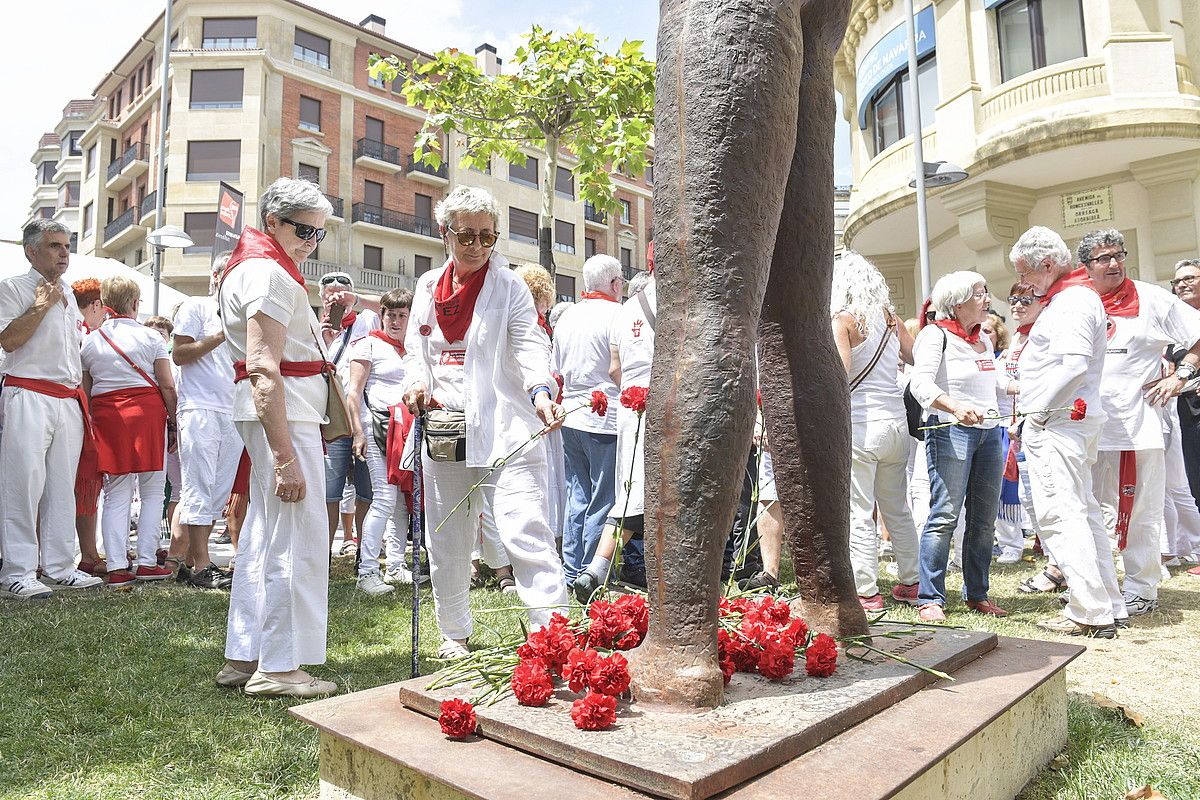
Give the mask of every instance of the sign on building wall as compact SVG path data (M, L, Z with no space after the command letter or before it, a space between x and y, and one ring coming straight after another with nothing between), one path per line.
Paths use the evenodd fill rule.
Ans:
M889 31L871 48L858 64L856 72L856 87L859 127L866 128L866 107L875 91L898 73L906 69L908 64L908 46L906 26L902 23ZM932 4L914 15L917 58L921 58L936 49L934 8Z
M1113 216L1112 189L1110 185L1080 192L1062 195L1062 202L1064 227L1084 226L1112 220Z
M219 185L218 208L212 253L213 262L223 253L230 252L235 248L244 224L244 194L223 182Z

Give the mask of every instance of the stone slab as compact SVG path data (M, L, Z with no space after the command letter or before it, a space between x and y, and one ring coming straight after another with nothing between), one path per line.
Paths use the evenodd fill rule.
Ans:
M999 800L1012 797L1066 742L1065 666L1084 649L1076 645L1001 638L995 650L954 672L956 682L940 682L899 702L801 756L719 795L737 800L764 797L850 797L861 800ZM321 730L321 797L327 800L377 800L381 798L527 800L552 793L578 800L632 800L646 795L480 737L459 743L441 735L436 721L403 707L396 692L401 684L393 684L295 707L290 713Z

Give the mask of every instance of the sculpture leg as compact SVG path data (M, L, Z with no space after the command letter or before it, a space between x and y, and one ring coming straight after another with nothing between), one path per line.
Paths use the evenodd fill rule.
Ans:
M659 305L656 327L656 349L647 418L646 463L646 527L650 622L646 641L630 658L637 700L681 709L714 707L722 699L723 683L717 662L717 611L723 546L731 525L752 432L755 388L753 345L794 142L801 63L799 15L793 0L662 0L659 36L656 111L656 255Z
M800 92L797 138L759 330L763 405L787 539L805 612L812 626L845 636L866 633L866 618L857 600L848 550L850 449L849 397L845 371L834 347L829 320L829 301L833 254L832 159L835 113L832 62L848 16L848 0L823 0L806 5L803 11L805 57Z

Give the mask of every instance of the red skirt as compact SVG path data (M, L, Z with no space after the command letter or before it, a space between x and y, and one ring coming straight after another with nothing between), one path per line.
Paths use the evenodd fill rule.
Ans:
M104 393L91 398L92 425L95 433L98 469L102 474L115 475L158 471L163 469L166 443L166 409L157 389L148 386Z

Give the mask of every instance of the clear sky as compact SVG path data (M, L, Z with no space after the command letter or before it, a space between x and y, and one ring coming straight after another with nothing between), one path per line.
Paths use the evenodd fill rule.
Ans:
M68 100L88 98L101 79L164 8L164 0L125 0L115 5L86 0L57 0L48 14L21 3L11 3L0 39L4 54L5 75L0 84L0 107L10 110L0 134L0 238L15 239L28 212L34 186L34 169L29 160L42 133L54 129ZM584 28L607 40L613 49L624 39L643 39L648 56L653 56L657 25L657 4L651 0L575 0L570 5L548 0L363 0L308 0L308 4L356 23L372 12L387 19L386 35L429 52L448 47L471 51L482 42L492 43L506 61L532 23L555 30ZM838 184L849 183L846 126L839 124Z

